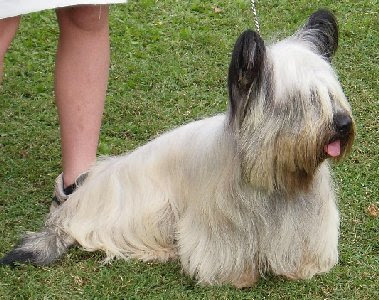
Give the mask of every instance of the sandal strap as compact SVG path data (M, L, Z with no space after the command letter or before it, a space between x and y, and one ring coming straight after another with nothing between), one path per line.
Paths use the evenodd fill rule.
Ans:
M65 188L64 189L63 173L62 173L56 178L55 185L54 195L52 199L52 201L58 203L56 204L60 205L65 202L68 198L70 194L71 194L76 190L78 186L82 185L86 178L87 178L88 174L87 172L80 174L78 178L76 179L74 183L69 186Z

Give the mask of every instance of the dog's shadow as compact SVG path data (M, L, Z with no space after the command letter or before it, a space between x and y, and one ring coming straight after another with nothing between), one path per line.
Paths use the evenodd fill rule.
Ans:
M83 250L79 245L75 245L70 250L66 256L61 260L57 261L55 265L62 265L66 266L81 263L87 264L95 272L112 272L115 274L121 274L133 281L145 281L150 277L149 287L151 288L155 285L172 285L181 286L184 291L194 290L200 287L207 288L199 284L192 278L184 273L181 267L179 260L171 260L168 262L164 263L156 261L142 262L136 259L129 259L127 260L117 259L106 261L106 255L101 251L88 252Z
M75 245L70 250L66 256L61 260L56 263L66 265L71 265L79 263L84 263L90 265L92 270L96 272L104 271L127 275L137 281L146 281L149 277L149 287L152 288L159 285L161 289L163 284L168 287L174 285L177 287L180 286L183 291L194 291L201 290L203 291L215 289L222 289L226 292L236 290L232 285L216 286L211 286L199 283L188 275L184 273L179 260L174 260L164 263L156 261L142 262L136 259L132 259L126 260L116 259L105 262L106 256L102 251L86 252L79 245ZM280 284L289 284L294 281L289 281L283 278L275 276L271 274L265 274L259 282L253 287L240 288L241 293L247 293L255 289L273 286Z

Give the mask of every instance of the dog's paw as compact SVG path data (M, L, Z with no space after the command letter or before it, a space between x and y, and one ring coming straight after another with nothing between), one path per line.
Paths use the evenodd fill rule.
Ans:
M259 272L255 271L247 271L241 275L238 279L232 282L232 285L237 288L240 289L252 287L256 285L260 277Z

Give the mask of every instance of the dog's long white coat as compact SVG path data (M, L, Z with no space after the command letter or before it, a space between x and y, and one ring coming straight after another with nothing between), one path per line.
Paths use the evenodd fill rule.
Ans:
M203 282L217 282L238 281L242 270L257 269L261 271L269 269L275 273L297 278L305 278L329 269L337 260L338 216L327 163L323 163L317 174L311 192L302 195L296 199L288 199L283 195L268 196L241 182L238 157L236 153L234 136L225 128L225 115L221 115L191 123L167 133L129 154L100 161L90 172L85 182L54 215L55 223L88 250L104 250L108 257L133 257L145 260L157 259L163 261L178 255L186 272L199 278Z

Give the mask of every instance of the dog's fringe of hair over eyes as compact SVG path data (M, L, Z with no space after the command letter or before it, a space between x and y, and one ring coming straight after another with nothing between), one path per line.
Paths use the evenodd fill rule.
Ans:
M258 279L260 273L270 272L293 279L311 278L314 274L328 271L338 260L338 241L339 217L325 147L340 143L341 157L349 151L354 137L354 126L349 105L327 56L335 52L337 35L332 15L324 11L314 13L307 24L296 34L271 46L266 46L257 33L250 31L244 32L237 41L233 53L228 76L230 105L227 113L187 124L164 134L132 152L119 157L105 158L92 167L85 181L64 203L49 214L45 227L41 232L28 234L0 263L11 264L19 261L45 265L55 261L75 242L88 251L103 250L108 259L116 258L166 261L178 257L185 272L197 278L200 283L215 284L232 284L238 287L252 286ZM343 135L336 128L334 118L337 113L352 121L351 129Z

